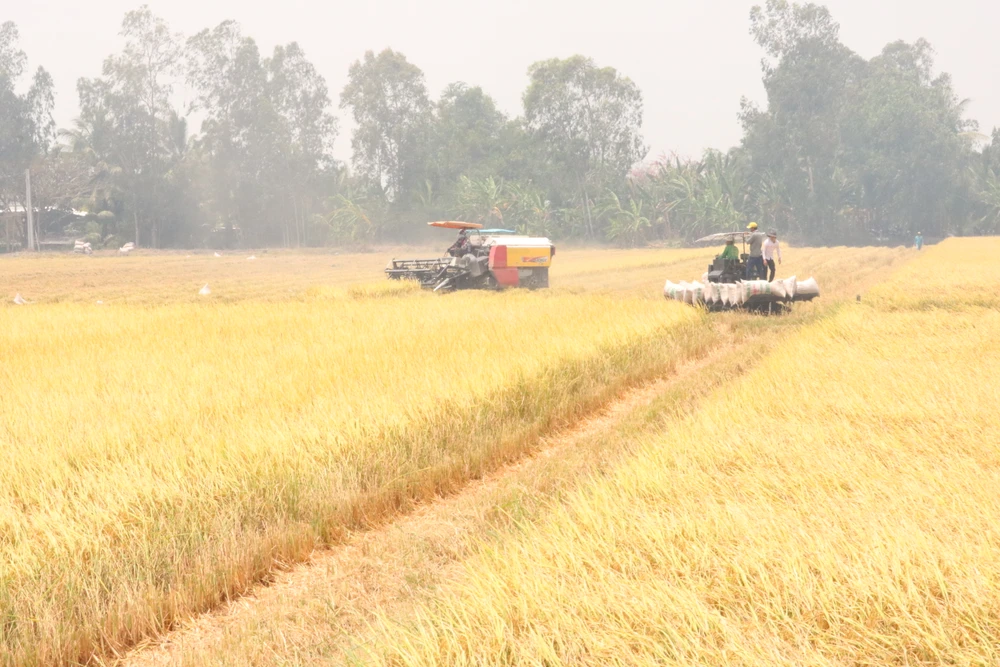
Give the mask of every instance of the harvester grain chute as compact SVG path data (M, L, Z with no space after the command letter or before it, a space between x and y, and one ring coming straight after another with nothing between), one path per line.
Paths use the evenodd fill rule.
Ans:
M549 286L549 268L556 249L548 238L519 235L514 230L496 229L483 229L481 224L455 221L428 222L433 227L459 230L459 237L447 251L445 257L425 259L392 259L384 271L389 279L418 281L422 287L435 290L480 289L500 289L509 287L544 288Z
M767 313L782 313L794 302L809 301L819 296L819 287L814 278L800 281L795 277L770 281L764 280L758 275L749 280L747 268L749 256L746 252L746 241L751 232L725 232L711 235L698 239L698 243L735 243L738 238L743 242L743 252L735 256L735 249L727 257L721 254L714 259L700 281L674 283L668 280L664 287L664 298L681 301L694 305L703 305L713 312L738 309Z

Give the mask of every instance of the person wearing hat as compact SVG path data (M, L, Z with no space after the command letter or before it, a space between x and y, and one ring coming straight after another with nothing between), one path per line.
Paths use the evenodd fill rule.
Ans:
M923 241L922 232L918 231L915 237L914 242L915 247L918 251L922 249Z
M758 230L758 226L756 222L750 222L747 228L751 233L747 239L747 243L749 247L749 257L746 272L746 279L750 280L755 278L762 279L766 276L766 272L763 258L762 245L766 238L765 234Z
M459 232L457 240L448 248L446 253L454 257L460 257L468 252L469 240L466 234L467 230L463 228Z
M775 256L777 257L777 263L780 264L782 260L780 245L777 240L777 231L773 228L767 232L767 238L763 243L762 248L762 252L765 265L769 273L767 280L770 282L774 280L776 271Z
M738 260L739 258L739 251L735 244L735 239L731 236L726 238L726 244L722 252L717 256L720 258Z

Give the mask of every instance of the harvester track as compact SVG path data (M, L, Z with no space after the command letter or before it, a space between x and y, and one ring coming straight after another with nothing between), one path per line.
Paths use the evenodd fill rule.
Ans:
M716 385L699 378L709 366L726 364L731 371L743 372L763 351L759 347L753 356L746 351L755 338L724 334L725 343L714 348L708 355L682 363L669 375L630 389L576 424L543 438L534 452L469 483L453 494L419 506L381 527L353 534L345 543L316 551L309 560L276 575L247 594L188 621L175 630L136 647L116 664L131 667L189 664L186 659L238 639L242 628L302 614L304 601L326 598L325 605L335 605L336 628L326 627L326 641L335 641L342 659L359 651L355 637L363 632L375 613L407 606L423 587L412 583L430 577L442 581L466 554L465 539L488 528L510 493L520 494L526 486L547 496L614 458L604 444L615 427L676 388L689 398L688 383L703 395ZM712 374L716 383L729 376L724 372ZM682 406L692 410L698 397Z

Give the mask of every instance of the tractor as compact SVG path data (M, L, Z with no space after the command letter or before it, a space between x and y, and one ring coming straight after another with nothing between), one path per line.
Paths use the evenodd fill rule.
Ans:
M768 314L786 313L792 302L810 301L819 296L819 286L813 278L801 281L794 277L768 282L763 275L747 275L748 255L746 251L746 239L750 232L725 232L711 235L698 239L697 243L735 243L737 236L743 240L743 252L737 255L733 249L729 258L721 254L713 259L701 281L674 283L668 280L664 287L664 297L695 305L702 305L712 312L737 309Z

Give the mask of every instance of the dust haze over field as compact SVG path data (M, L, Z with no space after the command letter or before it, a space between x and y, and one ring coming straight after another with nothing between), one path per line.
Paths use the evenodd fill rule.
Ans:
M990 4L964 13L961 2L942 15L928 4L834 2L826 5L768 0L758 5L737 2L641 3L613 12L595 3L509 3L489 11L452 1L419 6L396 2L310 7L155 5L127 7L116 2L80 16L60 2L22 5L0 31L0 206L3 250L65 247L74 240L113 250L127 243L154 248L358 247L428 241L425 221L454 219L576 242L636 247L652 243L676 245L756 219L802 245L872 245L998 232L1000 221L1000 98L989 76L998 60L987 26L998 10ZM30 226L26 212L29 180L33 181ZM68 33L50 26L64 19L74 26Z
M746 18L753 2L727 0L669 3L641 1L616 9L599 2L519 1L488 7L472 2L437 0L418 5L400 0L330 5L215 2L208 4L185 1L147 4L176 28L189 34L228 18L239 20L266 50L277 44L298 39L336 92L346 83L347 65L366 50L390 47L401 50L425 70L432 93L455 81L466 81L492 92L506 113L518 113L528 65L538 60L584 52L629 74L646 93L646 135L652 156L674 152L697 158L706 147L727 148L739 142L739 95L763 102L757 51L747 30ZM1000 94L991 77L1000 67L991 26L1000 23L1000 10L995 3L965 0L945 6L930 2L835 0L825 3L842 23L844 42L869 58L890 40L926 38L937 48L940 68L953 74L959 94L972 99L970 113L987 130L1000 124ZM67 127L78 110L73 88L78 78L93 75L108 52L119 47L118 22L136 3L119 0L86 6L64 0L10 4L0 18L14 20L21 28L24 49L53 73L58 89L56 120ZM351 157L346 132L335 151L342 160Z
M558 3L424 3L141 5L44 0L5 8L0 20L0 466L0 665L510 665L983 665L1000 663L1000 505L997 501L1000 308L1000 101L995 3L812 2ZM748 280L769 259L776 281Z

